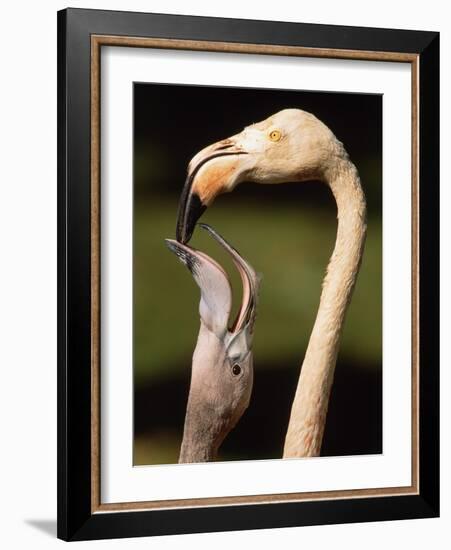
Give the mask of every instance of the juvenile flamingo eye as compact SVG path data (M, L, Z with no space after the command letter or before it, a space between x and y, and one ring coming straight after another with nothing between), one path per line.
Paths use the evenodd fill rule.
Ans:
M276 142L280 140L282 136L281 132L278 130L273 130L269 135L270 140L274 142Z
M234 364L232 368L232 373L236 376L238 376L241 372L241 368L238 364Z

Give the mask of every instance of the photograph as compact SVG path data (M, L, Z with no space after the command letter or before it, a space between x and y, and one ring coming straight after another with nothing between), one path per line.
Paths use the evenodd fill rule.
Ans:
M133 82L133 466L189 463L382 454L382 161L383 95L379 94L248 88Z

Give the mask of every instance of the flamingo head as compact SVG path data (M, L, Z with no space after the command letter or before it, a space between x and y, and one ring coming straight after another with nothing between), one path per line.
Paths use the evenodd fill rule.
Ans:
M180 198L176 230L176 238L181 243L187 243L191 237L196 223L202 214L213 202L219 194L232 191L240 182L249 181L265 184L324 179L331 158L336 154L342 154L342 147L329 128L312 114L298 109L285 109L260 122L250 125L239 133L208 146L196 154L189 163L187 178Z

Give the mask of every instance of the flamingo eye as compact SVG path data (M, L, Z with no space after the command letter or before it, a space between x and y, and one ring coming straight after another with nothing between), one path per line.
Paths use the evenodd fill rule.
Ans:
M240 365L236 364L234 364L232 368L232 373L234 376L238 376L241 372L241 368Z
M269 135L269 139L274 142L278 142L281 139L282 135L280 131L278 130L273 130Z

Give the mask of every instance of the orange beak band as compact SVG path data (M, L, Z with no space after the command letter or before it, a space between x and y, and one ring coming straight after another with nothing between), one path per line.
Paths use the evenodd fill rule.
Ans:
M204 192L202 197L199 192L195 187L196 177L200 169L209 161L219 157L234 155L247 154L233 146L235 144L229 140L224 140L206 148L196 155L195 159L196 164L190 169L181 194L178 211L176 227L176 240L185 245L192 236L196 223L218 192L213 193L209 192L209 200ZM222 187L219 180L209 184L216 186L218 190Z

